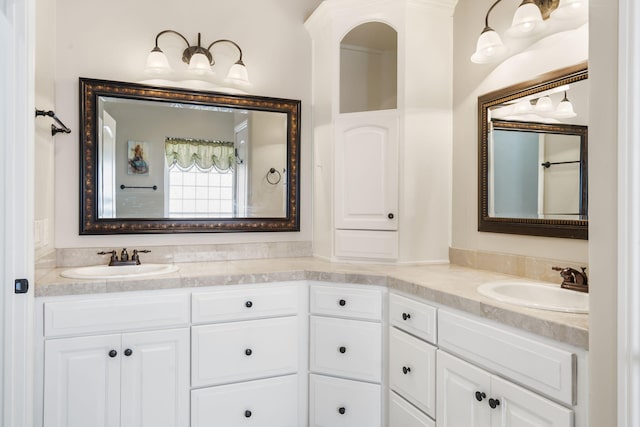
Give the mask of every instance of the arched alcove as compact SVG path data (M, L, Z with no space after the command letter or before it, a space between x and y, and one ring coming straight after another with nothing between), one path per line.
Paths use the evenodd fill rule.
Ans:
M397 108L397 31L385 23L377 22L367 22L354 28L343 37L340 46L340 113L345 113L391 109Z

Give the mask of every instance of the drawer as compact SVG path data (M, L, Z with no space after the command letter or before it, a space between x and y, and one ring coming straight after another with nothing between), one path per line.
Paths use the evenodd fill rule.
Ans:
M309 416L309 427L381 427L381 389L379 385L316 375L310 375Z
M189 294L175 294L173 295L156 295L128 297L102 297L94 299L82 299L60 302L48 302L44 304L44 333L46 337L50 337L118 332L155 328L180 327L189 325Z
M436 347L392 327L389 338L389 380L390 388L409 401L428 415L435 418L436 408Z
M365 289L346 287L339 287L312 285L310 288L310 313L315 314L331 316L338 316L356 319L371 320L381 320L382 316L382 291L378 289Z
M389 318L392 325L434 344L438 343L437 342L436 336L437 312L436 308L421 302L398 295L394 294L390 294L389 299Z
M436 425L433 420L393 392L390 392L389 401L389 427L435 427Z
M312 372L332 375L355 379L380 382L382 369L382 339L381 334L382 328L380 323L310 316L310 368Z
M439 310L439 346L474 364L496 372L509 379L546 395L568 405L575 405L575 382L576 358L574 354L498 326L448 311Z
M223 289L204 292L195 292L192 296L192 323L208 323L282 316L298 314L298 285L278 286L264 285L259 287L235 287L231 289Z
M237 426L276 427L298 427L298 398L297 375L288 376L220 386L191 391L191 427L207 427L211 426L232 427Z
M298 326L297 317L278 318L196 326L192 327L192 387L198 387L236 382L287 374L296 373L298 368Z

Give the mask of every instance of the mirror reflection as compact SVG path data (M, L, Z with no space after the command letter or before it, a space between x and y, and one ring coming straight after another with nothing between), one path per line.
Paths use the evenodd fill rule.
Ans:
M84 134L81 141L85 155L81 167L83 178L81 234L103 234L115 232L237 231L297 230L298 173L299 101L269 98L217 94L86 79L81 79Z
M102 123L99 139L99 218L203 218L268 217L283 218L286 214L286 168L287 114L278 112L254 111L243 109L124 99L113 97L99 97L99 119ZM272 167L276 171L274 179L266 180Z
M479 97L479 217L478 230L483 231L587 239L588 216L587 165L588 92L586 63L541 76L536 79Z

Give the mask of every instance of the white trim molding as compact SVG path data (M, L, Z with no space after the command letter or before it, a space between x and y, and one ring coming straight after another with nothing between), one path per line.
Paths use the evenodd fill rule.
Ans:
M640 31L636 25L640 20L640 6L636 0L619 0L619 49L618 130L619 135L618 154L619 169L618 176L618 327L618 427L640 426L640 408L637 404L640 400L640 221L640 130Z

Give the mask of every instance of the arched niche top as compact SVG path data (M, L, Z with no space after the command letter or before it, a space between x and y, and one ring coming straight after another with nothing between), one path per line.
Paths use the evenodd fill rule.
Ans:
M340 113L346 113L392 109L397 108L397 48L398 42L397 31L389 25L381 22L366 22L355 27L344 36L340 44Z

